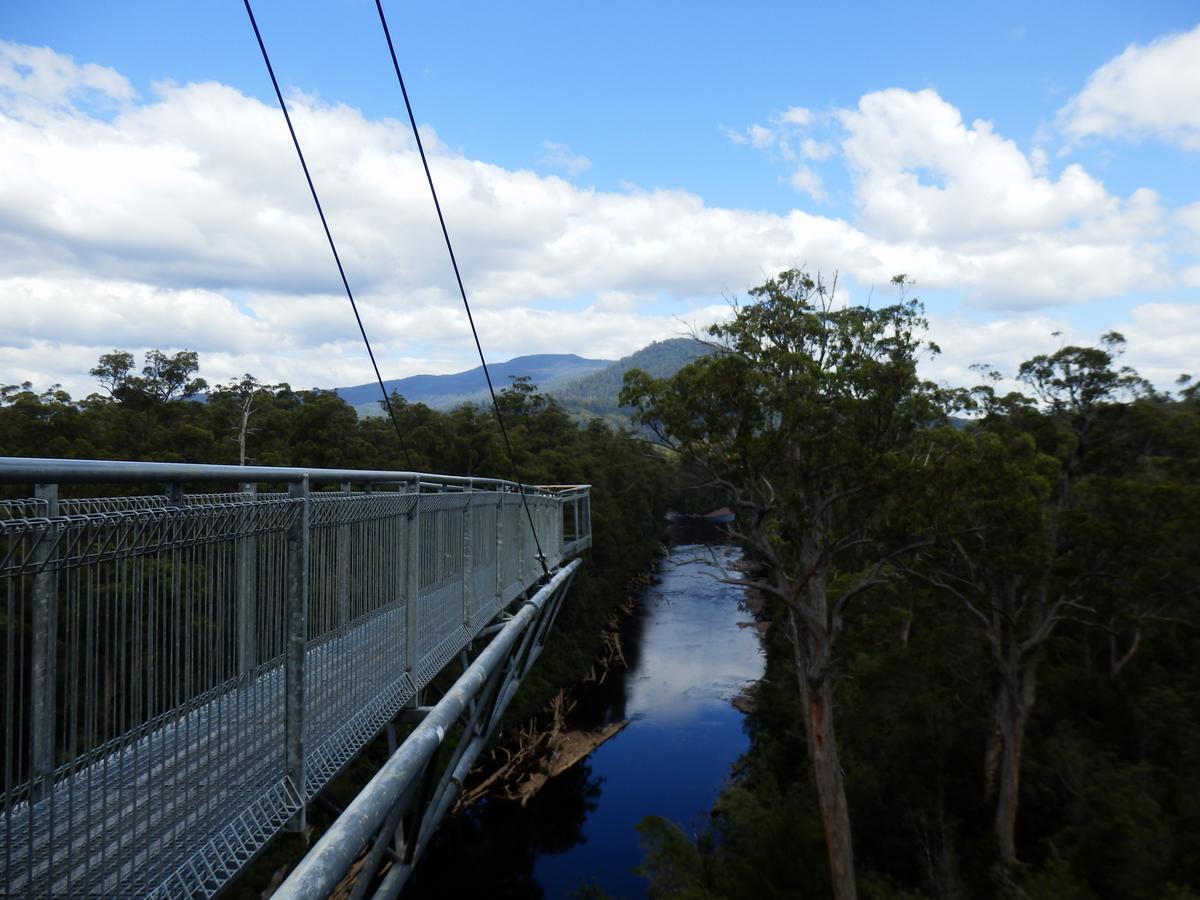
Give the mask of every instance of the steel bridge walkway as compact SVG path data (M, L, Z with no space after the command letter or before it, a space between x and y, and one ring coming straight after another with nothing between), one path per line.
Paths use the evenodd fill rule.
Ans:
M0 458L0 483L33 485L29 499L0 501L0 670L3 674L4 772L0 882L5 896L212 896L282 829L302 827L306 804L378 733L396 721L421 722L388 763L402 778L383 788L373 782L362 801L379 809L366 831L348 838L340 820L318 858L299 874L331 886L368 843L375 867L388 858L387 896L397 890L538 651L590 536L590 499L586 486L533 489L502 481L399 473ZM417 707L421 690L457 656L467 673L438 707ZM426 783L445 733L456 723L466 729L438 786ZM164 493L79 498L99 487L164 485ZM535 551L539 541L553 579L546 579ZM473 663L466 651L485 647Z

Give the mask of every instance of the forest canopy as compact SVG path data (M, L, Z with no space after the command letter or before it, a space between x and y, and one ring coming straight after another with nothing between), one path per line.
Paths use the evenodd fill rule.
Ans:
M979 370L979 385L947 387L921 378L920 359L933 352L920 302L910 299L874 308L841 305L820 278L793 269L763 283L673 376L627 372L620 401L633 409L641 434L596 419L581 423L559 403L520 378L500 394L522 481L593 484L592 562L560 624L563 637L539 667L525 713L594 658L600 627L627 580L654 552L666 506L727 503L738 513L730 536L747 548L756 568L746 580L768 600L768 670L749 721L753 746L717 807L710 832L693 842L662 820L641 827L654 896L756 896L1188 898L1200 889L1200 655L1197 608L1200 579L1200 389L1183 377L1173 395L1155 389L1121 362L1125 340L1116 333L1025 360L1013 373ZM0 386L0 451L2 455L383 469L512 476L492 411L469 403L445 413L392 396L401 439L387 417L361 417L333 392L263 383L250 374L213 386L202 377L197 353L150 351L141 365L120 348L97 360L97 391L83 399L25 384Z
M1159 897L1200 885L1200 775L1182 760L1200 757L1200 673L1186 661L1197 653L1200 501L1200 396L1186 378L1177 398L1158 392L1120 361L1125 339L1110 332L1094 347L1069 346L1026 360L1013 375L1020 390L1004 391L1002 373L984 371L981 386L949 389L920 379L919 359L932 352L920 303L910 299L877 308L842 305L821 278L792 269L754 289L730 321L707 330L712 351L666 379L630 372L622 396L640 422L739 514L731 532L758 564L745 583L765 596L772 611L771 653L743 778L721 799L715 824L696 854L661 820L643 824L649 873L662 896L911 896Z

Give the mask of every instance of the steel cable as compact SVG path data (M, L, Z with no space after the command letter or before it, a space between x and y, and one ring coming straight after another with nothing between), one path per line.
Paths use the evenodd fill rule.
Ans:
M513 471L513 479L519 486L523 505L528 519L537 549L537 556L545 577L550 577L547 563L525 494L525 485L522 481L508 432L502 415L468 300L464 285L430 169L408 93L402 76L393 42L381 0L375 0L377 9L395 72L403 97L409 120L424 169L449 256L485 377L492 403Z
M360 314L315 187L303 154L264 42L251 7L250 0L243 1L270 77L278 102L283 114L326 236L378 382L389 417L395 429L408 469L413 470L413 463L396 417Z

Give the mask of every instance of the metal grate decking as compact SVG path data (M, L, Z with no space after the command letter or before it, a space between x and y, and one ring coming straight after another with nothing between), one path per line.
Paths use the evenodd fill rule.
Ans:
M310 491L308 473L286 493L260 493L249 483L240 491L184 495L176 484L161 495L62 500L49 477L32 500L6 503L0 514L0 668L4 676L4 804L0 816L0 883L6 896L209 896L217 891L498 613L538 581L541 572L521 497L502 483L440 485L438 493L414 492L432 476L416 476L407 491L379 490L364 478L355 492L348 473L330 473L334 491ZM551 566L587 547L587 492L527 494L534 525Z

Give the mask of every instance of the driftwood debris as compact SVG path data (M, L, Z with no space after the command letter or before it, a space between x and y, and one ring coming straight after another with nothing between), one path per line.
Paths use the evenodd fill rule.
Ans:
M570 730L565 727L566 718L575 705L561 690L552 700L548 708L550 725L541 729L532 721L508 744L497 747L492 756L498 764L484 779L461 794L455 807L456 811L470 806L485 796L491 795L517 801L524 805L552 778L562 773L583 759L628 724L628 720L611 724L597 731Z

